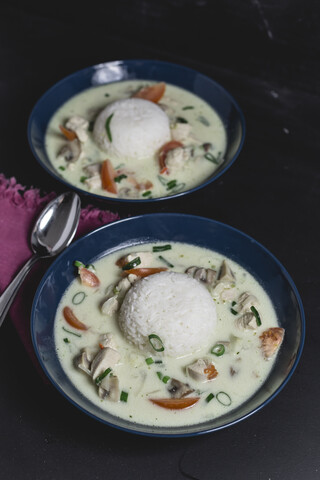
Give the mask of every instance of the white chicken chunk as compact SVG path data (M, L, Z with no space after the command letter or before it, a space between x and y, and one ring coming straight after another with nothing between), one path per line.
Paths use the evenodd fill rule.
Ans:
M101 176L99 175L94 175L94 176L87 178L84 182L87 187L91 190L95 190L101 188L102 188Z
M191 125L188 123L183 123L177 122L173 127L171 130L172 139L178 141L183 141L187 140L190 134L191 130Z
M187 162L190 158L190 149L188 148L178 147L171 150L167 153L166 161L166 165L168 168L170 172L178 170L184 167Z
M70 117L66 124L66 128L76 133L78 139L83 143L87 141L88 137L87 130L88 130L89 122L84 118L80 116L76 115L71 117Z
M186 367L187 374L192 378L197 381L204 383L213 380L218 374L217 370L209 358L199 358L196 362Z
M109 368L113 368L120 360L120 353L112 348L108 347L99 351L93 360L91 364L91 373L93 380L94 380L106 370Z

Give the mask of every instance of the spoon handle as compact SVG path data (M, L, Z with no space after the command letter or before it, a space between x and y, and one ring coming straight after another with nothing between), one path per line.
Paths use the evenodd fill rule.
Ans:
M0 297L0 328L2 324L13 301L20 287L26 276L32 267L35 263L40 257L35 253L26 263L18 273Z

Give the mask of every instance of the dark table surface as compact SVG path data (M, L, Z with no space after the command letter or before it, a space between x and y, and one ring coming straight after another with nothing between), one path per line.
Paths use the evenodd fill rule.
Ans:
M210 2L206 0L119 0L115 2L97 2L83 6L75 2L58 3L34 1L24 3L15 0L1 8L0 27L1 72L0 77L1 113L0 118L1 172L28 187L35 186L43 192L61 192L65 189L40 167L33 157L27 144L26 129L28 116L36 100L59 79L81 68L110 60L135 58L158 59L182 64L196 69L216 80L229 90L241 106L247 122L247 135L244 148L235 164L217 182L186 197L154 205L118 209L120 216L157 211L190 213L205 216L231 225L254 237L276 256L293 277L304 303L307 322L307 336L302 358L292 378L282 392L262 410L235 426L200 437L176 439L147 438L124 433L98 423L77 410L55 390L42 381L8 318L1 329L0 342L0 420L0 478L21 480L132 478L143 479L190 479L278 480L315 479L320 477L319 345L320 341L319 296L319 120L319 3L299 0L264 0ZM114 205L106 205L113 211L117 210Z

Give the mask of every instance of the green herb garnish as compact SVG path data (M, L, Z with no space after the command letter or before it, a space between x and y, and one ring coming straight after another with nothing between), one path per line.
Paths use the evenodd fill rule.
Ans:
M261 319L259 314L257 310L254 306L251 306L250 311L251 309L251 311L254 315L256 319L256 322L257 326L261 326Z
M165 244L167 245L159 246L153 246L153 252L159 252L169 250L173 249L171 248L173 247L169 244Z
M162 380L163 376L163 374L161 372L157 371L156 373L159 379Z
M89 122L88 131L91 132L93 131L94 127L94 125L95 121L93 120Z
M162 341L158 335L154 334L151 334L148 336L149 342L154 350L158 352L160 352L164 351L164 346Z
M84 300L87 295L84 292L80 291L75 294L72 299L72 303L75 305L81 304Z
M112 137L110 129L110 123L114 114L113 112L106 120L105 126L107 133L108 138L111 144L112 140Z
M69 333L75 336L80 337L83 335L76 333L69 330L64 327L61 328L68 333Z
M162 256L160 255L158 258L165 264L170 268L172 268L175 266L173 265L169 262Z
M107 368L102 374L96 377L95 382L98 385L100 385L102 380L113 370L111 368Z
M145 361L147 365L150 365L154 363L154 360L150 357L148 358L146 358Z
M74 266L75 266L79 268L85 268L85 266L82 262L78 261L74 261Z
M194 106L186 106L181 109L183 110L187 110L194 109Z
M217 344L211 349L211 353L217 356L222 356L225 352L225 348L223 344Z
M114 181L118 183L122 182L120 181L122 180L128 177L126 176L128 175L122 174L114 178Z
M170 376L165 376L162 378L162 382L166 384L170 379Z
M230 406L232 402L231 397L226 393L222 391L217 394L216 393L216 397L219 402L220 403L225 406Z
M152 190L149 190L145 192L142 194L142 197L146 197L150 196L152 192L150 191Z
M208 126L210 126L210 122L203 116L202 115L198 117L198 121L200 121L203 125Z
M104 95L105 97L109 97L111 95L109 93L105 93Z
M233 315L237 315L239 313L237 311L232 308L230 310Z
M67 169L63 166L59 166L58 168L62 171L65 171Z
M120 401L125 402L127 402L128 397L128 393L124 391L122 391L120 395Z
M219 163L217 159L210 153L206 153L204 156L204 158L217 165L219 165Z
M208 404L214 397L214 394L212 393L211 393L205 398L207 399L205 399Z
M86 176L81 176L80 178L80 182L82 183L86 182L84 181L87 180L88 177Z
M185 118L181 117L177 117L176 120L179 124L180 123L187 124L188 122Z
M66 343L70 343L70 341L67 337L62 340Z
M123 269L121 270L130 270L134 268L140 264L141 264L141 260L140 257L136 257L136 258L129 262L121 268Z
M167 185L167 190L169 190L175 188L177 184L177 180L172 180L168 182Z

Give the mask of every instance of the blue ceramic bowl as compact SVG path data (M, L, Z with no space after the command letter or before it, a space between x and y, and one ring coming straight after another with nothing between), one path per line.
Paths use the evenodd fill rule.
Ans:
M284 268L275 257L260 244L245 234L227 225L201 217L177 214L154 214L130 218L107 225L78 240L59 256L46 273L36 293L32 309L31 326L32 339L37 356L45 372L53 384L68 400L85 413L107 425L132 433L154 436L180 437L208 433L232 425L256 412L271 401L283 388L295 370L301 355L305 334L305 321L302 303L294 283ZM197 425L174 427L154 427L129 422L114 416L96 406L81 394L65 374L56 355L54 341L54 321L56 309L65 290L74 279L74 260L80 258L84 263L88 264L109 253L125 247L153 241L169 242L173 241L184 242L215 250L237 262L250 272L262 285L270 297L277 313L280 325L286 330L285 337L273 368L267 380L253 396L239 407L222 416Z
M124 60L99 64L79 71L63 79L48 90L40 99L35 106L30 116L28 124L28 141L34 156L45 170L58 180L80 193L88 195L97 199L119 202L152 202L172 198L190 193L206 186L221 176L233 163L242 149L245 133L245 124L243 115L238 105L229 93L220 85L208 77L192 69L171 63L149 60ZM224 161L209 179L196 187L170 196L148 199L116 199L91 193L73 186L60 176L53 166L48 157L45 146L45 134L49 121L58 108L75 95L91 87L98 86L110 83L136 79L162 81L172 84L190 91L202 98L216 110L222 120L227 133L227 148Z

